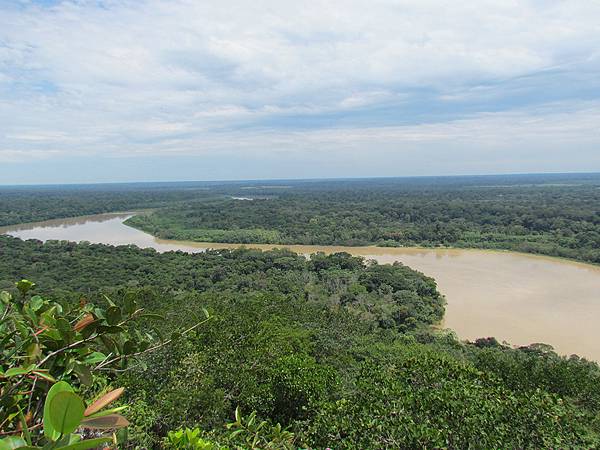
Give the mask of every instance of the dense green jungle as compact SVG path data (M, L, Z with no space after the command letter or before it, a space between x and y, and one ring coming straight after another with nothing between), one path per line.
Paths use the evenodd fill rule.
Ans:
M502 249L564 257L600 264L600 176L580 177L563 178L509 177L492 180L486 177L478 178L424 180L416 179L403 183L399 180L302 185L247 187L236 192L234 198L202 198L160 208L151 213L129 219L128 224L162 238L208 242L298 244L357 246L370 245L401 247L406 246L437 246Z
M468 343L437 326L443 317L445 301L434 279L401 264L385 265L343 253L305 257L286 250L214 250L193 254L81 242L23 240L0 234L0 432L0 448L100 448L100 439L118 449L201 449L592 448L600 446L600 367L576 355L561 357L544 343L514 348L487 335ZM113 211L147 210L128 222L159 237L204 241L403 246L411 245L504 248L600 263L600 174L354 180L332 180L29 187L0 188L0 225ZM87 424L93 431L82 440L73 430ZM64 381L70 386L66 393L54 388ZM98 410L112 402L113 409L105 413Z
M438 246L503 249L565 257L595 263L600 262L600 174L558 174L554 175L534 175L400 178L353 180L290 180L250 182L224 182L152 183L0 188L0 226L59 218L118 211L148 210L147 214L134 216L127 223L161 238L213 242L337 245L422 246Z

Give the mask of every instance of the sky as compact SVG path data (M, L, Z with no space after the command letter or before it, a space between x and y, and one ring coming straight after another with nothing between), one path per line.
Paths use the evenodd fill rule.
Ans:
M600 172L600 1L594 0L365 0L67 0L0 0L0 184L396 176L551 172Z

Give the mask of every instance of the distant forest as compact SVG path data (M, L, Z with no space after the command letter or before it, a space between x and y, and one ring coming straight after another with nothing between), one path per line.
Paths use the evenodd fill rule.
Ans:
M216 183L143 183L137 184L0 188L0 226L48 219L117 211L149 209L153 212L131 218L127 223L162 238L214 242L338 245L419 246L441 246L504 249L571 258L600 264L600 174L571 174L567 175L523 175L467 177L438 177L338 180L267 181Z
M237 190L235 195L248 200L231 198L191 199L157 209L152 213L131 218L127 223L162 238L214 242L336 245L356 246L367 245L390 246L445 246L511 250L571 258L600 264L600 176L517 177L384 180L306 183L287 187L249 187Z

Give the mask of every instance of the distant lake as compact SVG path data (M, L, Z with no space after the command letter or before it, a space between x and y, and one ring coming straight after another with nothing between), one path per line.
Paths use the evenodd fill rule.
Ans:
M264 250L284 247L301 254L344 252L385 263L399 261L436 279L439 289L447 298L446 316L443 326L452 329L463 339L492 336L515 345L543 342L551 345L561 354L577 354L600 362L600 267L556 258L510 252L477 250L323 246L249 244L245 246ZM0 232L24 239L83 241L116 245L134 244L140 247L151 247L161 252L175 250L190 252L200 252L210 248L238 248L239 244L203 243L163 240L122 224L132 213L97 215L0 228Z

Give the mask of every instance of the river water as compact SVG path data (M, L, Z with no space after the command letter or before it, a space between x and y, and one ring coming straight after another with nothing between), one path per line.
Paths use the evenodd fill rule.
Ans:
M327 253L343 251L384 263L399 261L436 279L439 289L447 298L446 316L443 326L452 329L463 339L492 336L515 345L543 342L551 345L561 354L577 354L600 362L600 267L561 259L510 252L458 249L435 249L290 245L285 247L302 254L309 254L319 251ZM152 247L159 251L181 250L195 253L210 248L234 248L240 245L163 240L122 224L132 213L123 213L54 220L38 223L0 228L0 233L6 233L24 239L85 241L115 245L135 244L140 247ZM252 248L269 249L283 246L250 244Z

